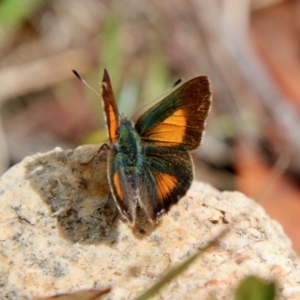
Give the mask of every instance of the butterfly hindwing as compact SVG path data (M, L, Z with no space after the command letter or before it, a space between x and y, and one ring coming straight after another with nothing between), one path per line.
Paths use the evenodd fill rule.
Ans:
M138 133L141 137L143 142L159 146L175 147L179 149L190 150L197 148L201 141L204 130L205 123L211 104L211 100L210 85L207 77L201 76L189 81L176 88L173 92L151 108L139 118L135 126Z
M122 154L117 153L113 145L109 153L108 160L108 179L112 194L118 208L121 213L125 218L129 220L131 224L135 224L136 209L139 195L138 191L139 177L128 172L128 166L126 163L126 159L122 159Z
M193 176L193 168L190 156L187 151L179 151L172 148L152 146L146 145L144 149L145 158L143 166L143 174L141 177L139 205L142 207L149 221L154 221L163 213L167 212L171 206L173 204L177 203L180 198L185 195L192 182Z

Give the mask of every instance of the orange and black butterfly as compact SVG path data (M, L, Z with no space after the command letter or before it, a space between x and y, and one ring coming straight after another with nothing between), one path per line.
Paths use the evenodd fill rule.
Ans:
M185 195L193 180L193 166L189 152L199 146L204 132L205 124L211 105L211 94L209 81L207 77L201 76L175 87L172 92L142 115L135 124L128 118L119 114L108 73L105 69L102 81L102 96L109 139L108 170L108 180L114 200L122 215L135 227L137 208L142 209L149 222L154 222L161 215L169 210L171 206L176 203Z

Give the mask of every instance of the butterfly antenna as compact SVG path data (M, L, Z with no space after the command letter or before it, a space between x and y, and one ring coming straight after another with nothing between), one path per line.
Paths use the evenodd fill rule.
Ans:
M175 82L171 88L173 88L180 84L182 81L181 77L180 79L179 79Z
M143 106L134 113L131 118L135 116L135 115L146 107L153 103L154 102L155 102L165 94L167 93L172 89L178 85L182 82L182 79L178 79L174 84L160 95L154 99ZM75 75L77 76L76 73Z
M79 80L84 84L94 93L101 98L102 98L100 94L89 85L80 75L77 71L73 69L72 71Z

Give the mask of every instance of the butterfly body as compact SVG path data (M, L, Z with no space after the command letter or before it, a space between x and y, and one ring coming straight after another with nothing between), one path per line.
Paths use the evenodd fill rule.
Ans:
M123 156L124 162L129 167L134 167L138 169L141 165L142 161L141 150L142 152L142 145L141 140L132 122L127 118L123 118L120 122L118 130L118 137L116 143L112 145L115 147L117 152L120 156L120 160Z
M204 125L211 103L208 78L203 76L193 79L174 90L171 94L151 108L139 118L135 124L128 118L119 115L108 74L105 69L102 84L102 95L109 138L108 179L112 195L120 212L134 227L136 222L137 210L141 209L149 222L154 223L161 214L168 211L172 204L177 203L186 193L193 179L193 167L189 151L195 149L199 146L204 129Z

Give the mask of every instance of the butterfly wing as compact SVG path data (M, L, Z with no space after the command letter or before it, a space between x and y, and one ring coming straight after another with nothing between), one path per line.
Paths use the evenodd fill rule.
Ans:
M160 147L148 145L144 145L145 160L143 166L143 174L140 178L140 195L139 204L143 209L149 221L154 221L162 214L168 211L172 205L178 202L180 198L184 196L190 186L193 179L193 168L190 156L188 152L168 147Z
M138 201L139 195L139 176L133 175L128 172L128 166L126 163L126 158L121 154L117 154L114 145L109 153L108 160L108 179L111 191L116 204L119 210L124 217L134 226L136 217L136 209Z
M170 94L151 108L139 118L135 126L138 133L141 137L143 142L147 144L152 144L158 146L175 147L184 150L192 150L198 147L201 141L204 130L205 123L211 104L211 95L210 86L208 78L204 76L199 76L185 83L178 87Z
M201 141L203 135L205 123L211 104L211 98L210 85L207 77L197 77L179 86L176 84L176 89L150 109L138 119L135 127L142 140L143 150L145 158L145 162L143 166L144 171L141 187L142 187L139 205L143 208L150 220L154 220L161 214L168 211L172 205L178 202L180 198L185 195L191 184L193 179L193 167L190 155L187 150L192 150L198 147Z
M112 144L116 142L117 141L118 119L119 113L118 115L118 110L109 76L107 71L105 68L104 72L103 77L101 84L102 88L102 93L103 107L104 109L107 128L110 143Z
M132 188L133 185L128 181L133 180L126 173L126 158L124 162L124 155L117 153L115 145L117 142L117 135L119 124L119 118L118 110L109 76L107 70L104 70L103 78L101 83L102 87L102 96L107 128L109 139L111 145L108 155L108 179L112 195L119 210L133 225L135 221L136 200L135 199L137 190Z

